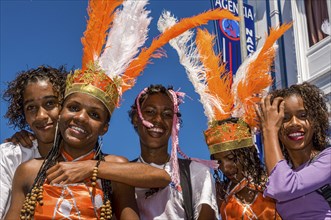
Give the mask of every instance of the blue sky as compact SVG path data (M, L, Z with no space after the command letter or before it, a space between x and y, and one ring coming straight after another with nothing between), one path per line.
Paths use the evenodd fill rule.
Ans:
M81 67L82 47L80 40L85 29L87 15L86 10L88 1L66 1L48 0L32 1L1 0L1 40L0 83L1 95L6 87L5 83L14 79L18 71L34 68L40 65L50 65L56 67L60 65L66 65L67 69L76 69ZM111 119L109 132L104 136L103 152L124 156L130 159L134 159L140 154L139 139L131 124L127 113L137 94L144 88L152 84L160 83L166 86L173 85L175 89L179 89L187 94L184 104L180 106L183 122L179 139L182 150L189 156L207 159L209 155L204 139L203 132L207 127L207 121L198 97L186 76L184 68L179 64L177 53L168 44L164 47L168 57L153 61L153 65L148 65L134 88L125 93L120 108L116 109ZM163 10L169 10L179 18L195 15L211 8L210 0L151 0L147 8L151 11L152 22L150 26L149 39L146 43L149 47L151 39L159 34L156 28L156 21ZM7 125L7 120L3 117L8 104L1 99L1 125L0 140L10 137L15 131ZM212 22L206 28L215 33Z

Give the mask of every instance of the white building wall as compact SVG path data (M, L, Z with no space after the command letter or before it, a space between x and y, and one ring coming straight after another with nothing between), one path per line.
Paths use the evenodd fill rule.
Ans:
M269 1L270 8L270 12L271 13L267 14L267 5L266 1L254 0L249 0L248 3L254 7L255 19L255 28L257 40L257 49L261 47L265 40L266 35L268 32L268 27L267 18L269 15L271 22L271 26L275 27L279 26L280 22L279 14L282 14L283 22L288 22L292 21L290 5L289 1L282 1L280 10L278 7L277 1ZM288 85L291 85L297 83L297 68L295 54L295 47L293 39L293 29L290 29L285 33L284 38L284 45L283 49L285 50L285 69L287 73L286 81ZM275 60L275 84L276 88L281 88L282 84L280 62L280 53L278 53ZM280 51L283 48L279 48Z
M255 17L255 28L257 40L257 49L260 48L263 43L268 29L267 20L267 16L269 16L271 20L271 26L276 27L280 21L287 22L294 21L293 28L286 32L284 36L284 45L286 68L287 73L286 78L288 86L305 81L311 82L323 90L326 94L331 95L331 38L330 36L324 39L312 47L309 47L307 31L307 25L304 5L304 1L300 0L269 0L270 9L270 13L267 15L267 1L255 0L249 0L246 2L254 7ZM276 87L278 88L282 87L280 68L280 57L278 52L275 63ZM329 6L329 18L330 16L331 10ZM331 3L327 1L329 5Z

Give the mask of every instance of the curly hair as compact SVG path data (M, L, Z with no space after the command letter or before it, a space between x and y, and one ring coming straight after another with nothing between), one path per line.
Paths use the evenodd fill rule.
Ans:
M253 183L258 185L262 187L263 190L265 188L266 178L266 170L261 161L258 155L258 154L257 150L255 146L251 146L253 147L248 147L242 148L235 150L232 152L235 156L240 164L242 165L244 174L248 176L245 176L249 179L248 177L252 178Z
M326 103L328 100L324 93L317 87L307 82L303 82L305 83L290 86L289 88L281 89L271 92L272 97L271 100L272 101L277 97L281 97L286 98L291 96L296 95L302 98L304 107L307 112L308 119L311 123L313 130L313 146L316 150L321 151L327 147L328 141L328 135L327 137L329 127L328 112ZM289 160L288 154L285 148L282 149L284 155L287 160Z
M26 86L31 82L37 82L43 80L48 80L53 86L53 91L58 95L59 99L59 103L61 104L63 100L63 96L65 89L65 82L67 74L64 66L60 66L59 68L53 68L49 66L40 66L37 68L19 72L14 80L8 83L8 87L5 91L3 95L3 99L9 103L8 109L4 117L9 119L8 124L15 128L24 129L29 129L28 125L25 118L23 106L23 97Z
M168 90L173 90L173 88L172 86L168 86L167 88L162 85L158 84L154 85L150 85L147 89L145 93L140 96L139 102L140 106L142 104L144 100L146 100L149 95L154 94L160 93L169 96L170 99L172 99L171 95L169 94ZM137 97L134 102L134 103L131 107L131 108L128 112L131 122L131 124L135 124L133 122L133 118L134 116L137 112L137 107L136 102L138 97ZM181 117L181 113L178 112L177 115L180 121L181 126L182 125L182 121L180 117ZM178 96L177 97L178 99Z

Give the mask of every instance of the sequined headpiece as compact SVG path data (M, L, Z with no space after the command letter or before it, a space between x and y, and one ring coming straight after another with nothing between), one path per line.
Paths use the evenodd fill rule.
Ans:
M226 71L225 64L221 62L221 54L216 55L213 48L214 44L214 37L206 30L197 29L196 42L192 44L193 32L189 31L170 41L170 45L176 50L180 58L180 62L185 68L189 79L192 83L196 91L200 96L200 101L203 105L208 121L208 129L204 132L206 141L209 148L210 154L251 146L253 145L252 135L250 131L257 127L258 123L255 110L255 104L260 101L266 88L273 82L269 73L275 56L277 46L273 44L280 37L290 28L292 24L286 24L277 29L271 29L269 35L261 49L245 60L233 78L232 73ZM176 20L168 14L164 15L163 27L171 27ZM230 17L227 19L237 20L239 19ZM235 121L231 118L237 118Z
M66 97L73 93L78 92L87 94L91 95L96 98L104 104L108 110L111 115L113 111L118 104L119 100L119 93L116 84L116 82L109 78L101 69L99 70L88 68L83 74L81 70L77 70L72 74L67 77L66 86L65 97Z
M204 132L205 138L211 155L213 154L230 150L238 149L246 147L249 147L254 145L251 132L247 124L243 121L237 118L229 118L229 119L218 122L218 125L210 128Z

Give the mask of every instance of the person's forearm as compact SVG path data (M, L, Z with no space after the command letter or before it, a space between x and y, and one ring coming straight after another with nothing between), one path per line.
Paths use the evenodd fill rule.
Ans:
M169 175L165 170L153 167L152 166L140 163L124 163L106 162L102 161L99 166L98 173L98 178L108 179L119 182L124 183L131 186L145 188L149 188L166 187L170 183L171 179Z
M263 128L263 137L264 153L265 161L267 169L268 174L270 174L270 173L275 166L280 160L284 159L279 143L278 136L278 131L270 129L265 128L264 130Z

